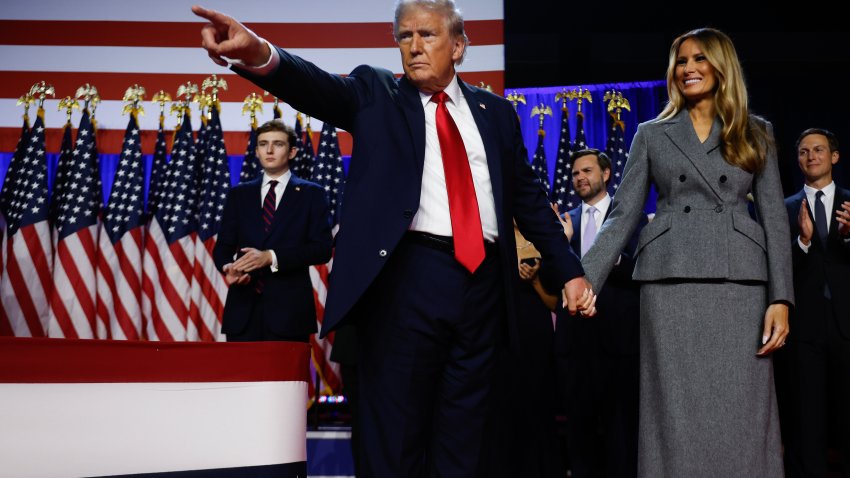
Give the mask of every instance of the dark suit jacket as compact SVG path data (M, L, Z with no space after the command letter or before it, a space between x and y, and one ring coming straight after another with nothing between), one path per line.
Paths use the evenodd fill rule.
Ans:
M350 132L354 139L352 159L348 175L322 329L323 336L341 324L373 282L408 229L419 205L425 150L425 114L418 90L405 78L396 79L390 71L361 65L345 77L330 74L308 62L279 49L281 63L275 72L261 77L237 71L298 110ZM549 262L554 273L544 278L551 288L583 273L579 260L570 250L560 225L548 206L548 200L529 165L516 114L508 101L491 93L458 81L474 117L484 144L492 184L499 234L499 247L507 309L514 320L513 290L518 279L512 220L515 216L521 231L542 253L544 263ZM516 332L515 321L510 320L512 338Z
M271 231L266 235L262 218L261 193L262 177L237 185L230 190L222 217L221 227L213 253L216 265L220 270L226 264L234 261L234 256L242 247L251 247L263 250L274 249L279 269L275 274L267 267L253 275L252 281L246 285L234 285L229 288L223 315L222 333L228 334L239 333L246 327L255 303L262 302L265 321L271 330L280 335L291 336L308 335L317 331L317 324L312 285L308 271L310 265L326 263L331 258L332 238L325 192L320 186L292 175L276 210ZM261 294L255 292L255 281L259 276L265 285Z
M850 242L844 240L838 233L839 224L836 220L835 212L843 201L850 201L850 190L836 187L833 210L829 212L830 226L825 248L815 233L807 253L803 252L796 241L799 235L798 214L805 194L803 190L785 200L790 226L794 283L796 306L791 315L791 340L810 340L823 337L824 332L816 327L824 323L817 318L825 304L823 300L824 283L828 284L832 298L831 302L832 314L844 338L850 340ZM808 210L811 218L811 209Z
M640 232L647 223L645 214L638 224L626 247L622 252L620 263L613 268L597 298L597 316L589 319L578 315L572 316L559 308L556 332L556 352L560 355L568 355L574 352L586 351L591 349L603 351L608 354L623 355L637 354L639 341L639 284L632 279L635 263L635 252ZM577 254L581 251L582 206L568 211L575 230L570 245ZM609 205L605 218L612 210Z

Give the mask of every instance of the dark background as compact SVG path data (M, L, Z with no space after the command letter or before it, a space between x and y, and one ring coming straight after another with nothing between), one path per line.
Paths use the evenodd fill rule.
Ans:
M799 133L809 127L822 127L835 132L848 153L833 172L837 184L850 188L850 166L841 163L850 162L850 125L843 100L850 83L850 35L848 19L819 2L799 2L781 10L772 2L725 4L708 1L682 1L675 4L636 2L621 5L593 0L589 2L505 0L506 88L572 85L664 79L669 48L676 36L694 28L709 26L722 30L732 38L742 62L750 98L750 111L773 122L779 151L780 169L786 196L798 191L802 185L794 144Z

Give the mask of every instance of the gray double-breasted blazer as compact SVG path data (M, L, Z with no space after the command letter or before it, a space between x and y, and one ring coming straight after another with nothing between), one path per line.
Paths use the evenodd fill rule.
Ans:
M788 243L789 228L780 181L775 146L769 144L765 166L760 172L750 173L726 162L721 153L721 120L716 118L706 142L700 142L687 112L683 110L674 117L640 124L633 140L622 183L613 200L612 210L593 246L582 260L588 278L598 292L641 217L650 185L654 185L658 193L656 217L640 232L633 278L639 281L655 281L673 279L748 281L767 282L769 302L784 301L793 304L791 253ZM758 222L749 215L747 195L752 192ZM768 122L765 126L772 138L772 126ZM765 121L752 116L750 121Z

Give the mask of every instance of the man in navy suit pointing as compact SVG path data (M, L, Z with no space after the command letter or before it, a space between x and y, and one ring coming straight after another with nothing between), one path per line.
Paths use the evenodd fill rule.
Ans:
M402 0L396 7L393 29L405 75L398 79L388 70L362 64L345 77L329 74L309 62L269 44L229 16L195 6L192 12L210 21L202 30L202 45L218 65L234 64L235 71L303 112L351 132L354 143L323 324L323 335L349 322L357 327L361 401L362 448L357 451L364 476L395 477L438 476L478 477L483 460L484 430L490 408L491 385L499 348L516 342L516 314L512 292L518 278L512 218L541 252L549 271L543 279L551 290L562 289L569 310L593 315L595 297L530 167L515 112L507 100L462 82L454 69L462 60L468 44L461 15L451 0Z

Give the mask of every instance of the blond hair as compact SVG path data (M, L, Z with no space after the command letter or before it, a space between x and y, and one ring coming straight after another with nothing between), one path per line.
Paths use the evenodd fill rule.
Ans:
M675 80L675 72L680 47L684 41L691 39L697 43L708 61L714 69L717 81L714 97L715 108L722 123L722 155L728 163L751 173L761 170L764 166L767 150L774 147L773 141L766 129L766 122L750 114L748 110L748 97L743 72L734 46L730 38L721 31L711 28L701 28L686 33L676 38L670 48L668 68L666 77L669 102L658 116L659 120L668 119L674 116L686 107L686 100Z

